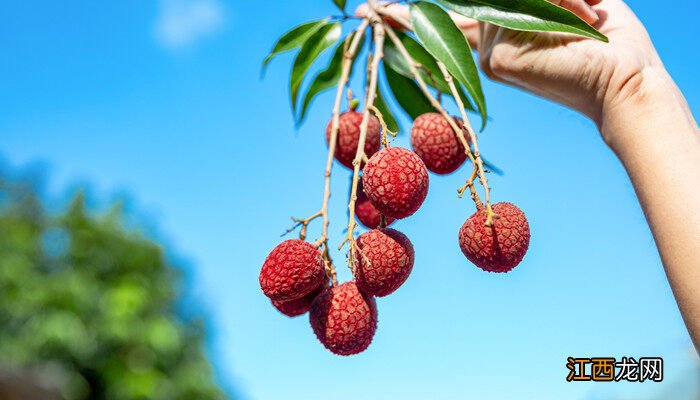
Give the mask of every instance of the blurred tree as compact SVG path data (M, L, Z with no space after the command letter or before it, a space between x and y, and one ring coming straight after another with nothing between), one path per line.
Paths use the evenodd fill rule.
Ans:
M35 372L52 381L65 399L188 399L224 399L226 394L215 384L212 369L203 350L203 325L201 321L185 318L176 310L181 279L176 269L169 265L161 247L136 232L126 231L120 206L116 206L107 214L96 216L86 211L83 195L78 194L65 212L57 216L46 212L32 185L5 180L0 175L0 364Z

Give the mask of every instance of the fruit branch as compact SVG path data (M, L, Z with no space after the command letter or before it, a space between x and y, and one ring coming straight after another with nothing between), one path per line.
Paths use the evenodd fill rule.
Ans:
M413 59L406 48L389 24L385 24L387 34L409 66L410 72L418 84L419 87L431 104L446 120L460 139L465 148L466 153L473 165L477 165L476 159L472 153L469 144L464 135L462 130L442 106L440 102L433 96L427 84L419 73L417 68L418 64ZM473 198L478 208L481 202L477 193L473 186L473 179L467 186L470 190ZM460 95L455 95L458 100Z
M317 241L316 246L323 246L323 256L327 272L330 276L334 286L337 285L337 275L330 256L328 246L328 233L329 223L328 208L331 191L330 187L332 166L336 148L340 123L340 108L344 91L348 83L353 62L356 53L362 41L365 31L369 25L369 20L363 19L360 25L354 32L352 37L352 41L343 55L341 75L339 79L333 111L331 132L329 140L329 148L324 177L325 181L323 201L322 207L320 213L323 219L323 225L321 238Z
M348 263L352 271L355 264L353 250L357 250L361 254L354 238L354 230L357 225L355 221L355 206L357 198L357 191L359 178L359 174L362 162L367 158L364 150L371 113L370 115L371 110L374 106L377 94L379 64L383 58L383 50L385 38L385 25L377 12L378 5L376 0L368 0L369 9L365 20L372 24L373 29L374 53L371 60L368 64L368 74L370 78L367 88L363 118L360 127L360 136L358 141L357 150L353 164L353 176L349 204L348 203L349 217L346 237L341 245L341 249L345 243L350 243L350 250L348 254Z
M380 123L382 128L381 137L381 142L383 147L386 148L390 147L390 141L389 136L391 136L394 140L399 132L394 132L389 129L382 114L380 110L373 106L369 107L378 119Z
M470 176L464 185L458 189L458 197L461 199L465 191L469 188L471 195L472 199L476 205L479 210L483 205L474 186L474 182L478 175L478 168L475 163L472 172Z
M484 189L487 217L486 222L486 226L492 226L494 218L498 216L493 212L490 201L490 190L479 148L477 137L468 119L464 105L455 85L453 77L442 63L438 61L437 64L443 74L446 81L459 108L463 121L464 127L470 136L471 143L473 147L473 155L470 158L479 175L479 179ZM472 154L471 148L469 146L469 141L465 138L461 128L457 135L468 153ZM473 174L466 183L473 189Z

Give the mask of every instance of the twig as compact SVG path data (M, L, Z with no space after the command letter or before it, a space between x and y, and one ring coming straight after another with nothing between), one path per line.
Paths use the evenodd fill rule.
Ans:
M292 221L296 224L285 231L281 236L285 236L295 230L300 226L302 226L299 237L302 241L306 239L307 228L310 223L315 219L322 216L322 212L320 211L305 219L299 219L292 217Z
M337 285L337 277L336 272L329 254L328 243L328 233L329 223L328 208L331 191L330 187L332 166L336 148L340 123L340 108L345 88L348 82L354 57L361 43L365 31L371 22L366 17L355 31L352 41L345 52L343 56L341 75L339 79L337 89L333 112L331 132L329 140L329 148L324 177L325 181L323 201L322 207L320 212L323 218L322 236L317 242L317 246L323 246L323 254L327 270L332 280L334 286Z
M438 66L443 74L445 79L448 84L462 116L464 127L469 134L471 143L473 147L473 157L475 160L475 167L478 169L479 179L484 189L487 217L486 222L486 226L491 226L493 223L493 219L499 217L492 211L490 200L490 190L488 182L479 149L477 137L468 119L464 105L455 85L453 78L444 65L438 61ZM457 134L467 151L472 153L468 142L461 131Z
M439 111L460 139L465 148L465 152L472 163L476 166L476 160L470 149L469 143L467 142L462 130L442 106L438 100L433 96L427 84L417 70L417 64L413 59L406 48L400 40L392 28L387 24L385 24L386 32L389 37L404 58L408 64L411 73L418 84L421 90L434 108ZM475 203L479 204L480 200L476 192L472 190L472 197L475 198Z
M383 21L376 12L378 5L376 0L369 0L367 18L371 23L373 28L374 54L372 58L372 62L368 64L369 83L367 88L364 113L360 128L360 136L358 141L357 150L354 161L353 177L349 202L348 206L349 212L349 218L346 238L341 245L341 249L345 243L350 243L350 249L348 257L348 263L351 269L354 270L354 258L353 249L357 249L360 254L362 254L355 241L354 234L354 229L357 225L355 221L355 205L357 198L357 192L361 163L367 158L364 150L370 117L370 111L374 104L377 92L379 64L383 57L383 51L385 36L384 24Z
M389 129L380 110L373 105L370 108L378 119L382 127L381 139L382 145L386 148L390 147L390 141L388 136L391 136L394 140L399 132L394 132Z

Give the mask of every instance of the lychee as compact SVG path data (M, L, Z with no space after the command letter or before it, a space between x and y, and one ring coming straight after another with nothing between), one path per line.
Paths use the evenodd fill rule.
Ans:
M364 187L361 180L358 181L357 196L355 207L355 214L362 225L370 229L375 229L379 227L381 220L381 214L371 202L364 191ZM387 226L391 225L396 220L387 216L386 221Z
M357 243L361 253L355 251L355 256L357 263L355 270L355 278L359 289L367 294L382 297L392 293L406 281L412 270L414 262L414 248L407 236L400 232L389 228L372 230L363 234L358 238Z
M360 134L360 128L363 117L363 113L351 111L340 114L339 128L335 153L335 157L341 164L350 169L354 169L353 162L357 151ZM381 141L381 124L375 116L370 114L368 129L365 142L364 151L368 158L375 154L380 149ZM327 143L330 143L330 137L332 129L332 119L326 127L326 137Z
M359 353L363 351L370 345L377 326L377 311L375 299L369 295L361 292L355 282L350 281L338 286L328 287L312 302L310 310L310 322L313 330L318 339L327 349L336 354L345 356Z
M459 243L462 251L469 260L481 269L491 272L508 272L514 268L521 262L529 247L530 235L529 225L525 215L519 208L512 204L503 202L495 204L492 211L499 216L494 219L492 226L486 226L487 214L483 207L470 217L459 230Z
M427 196L429 185L428 173L424 163L416 154L404 148L392 147L380 151L370 158L365 168L362 178L365 192L372 203L381 214L397 219L403 219L415 213L420 207Z
M310 306L313 301L328 285L328 279L326 279L320 286L308 294L299 299L293 300L286 302L271 300L274 307L283 314L289 317L294 317L302 315L309 311Z
M416 153L424 162L428 170L437 174L448 174L453 172L459 168L465 161L467 157L464 146L457 136L454 130L443 115L439 113L432 112L420 115L414 122L411 133L411 144L413 149ZM460 128L464 125L461 119L454 117L454 120Z
M325 279L325 269L321 252L314 246L302 240L287 240L275 247L265 260L259 276L260 285L264 293L272 300L284 302L300 299L320 286Z

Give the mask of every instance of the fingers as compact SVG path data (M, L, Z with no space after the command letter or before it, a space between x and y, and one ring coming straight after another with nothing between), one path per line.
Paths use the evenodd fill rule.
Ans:
M569 10L578 16L586 22L591 25L595 24L599 19L597 12L592 8L591 4L596 4L603 0L550 0L551 2Z
M449 13L455 23L464 33L472 48L478 51L479 43L479 25L478 21L474 20L453 12ZM394 27L401 26L408 22L410 26L410 12L408 6L392 3L385 5L384 9L389 18L387 21ZM364 2L355 10L355 16L362 18L367 15L368 5ZM400 21L404 23L398 23Z
M366 16L368 7L369 6L365 3L363 3L357 7L355 11L355 16L360 18L364 18Z

